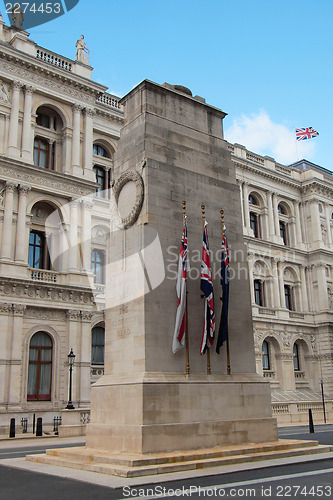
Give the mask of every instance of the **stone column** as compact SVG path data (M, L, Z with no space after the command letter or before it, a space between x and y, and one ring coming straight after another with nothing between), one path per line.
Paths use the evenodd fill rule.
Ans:
M91 272L91 210L93 207L93 202L89 200L82 200L82 219L81 244L83 259L83 270L87 272Z
M9 130L8 147L8 156L16 158L20 156L18 146L18 128L19 108L19 104L21 84L15 80L12 85L12 97L11 110Z
M27 262L27 253L26 230L26 217L27 197L28 193L31 188L26 186L20 185L18 191L19 193L18 210L16 233L15 257L15 261L20 262Z
M69 271L77 271L77 265L78 243L78 200L73 200L70 205L70 221L69 236L70 240L69 257Z
M249 205L249 184L246 182L244 182L243 187L243 193L244 209L245 225L247 229L250 229L250 224Z
M273 236L276 234L275 229L274 223L273 206L273 202L272 198L273 194L271 191L268 191L267 194L268 215L269 225L269 232L268 236Z
M321 230L321 225L317 198L311 200L310 204L311 222L311 232L312 236L311 241L315 243L315 242L319 243L322 241Z
M71 171L71 143L72 135L67 131L65 131L62 136L62 153L63 163L64 173L70 173Z
M281 307L285 307L285 303L284 286L283 266L283 265L282 261L281 263L280 261L278 264L278 276L280 295L280 301Z
M298 245L303 243L302 232L301 225L299 201L295 201L294 204L295 215L296 231L296 244Z
M81 107L78 105L74 105L73 110L73 126L72 149L72 175L78 175L82 174L82 167L80 163L80 137L81 115Z
M245 184L241 181L238 182L240 194L241 208L242 224L244 228L245 223L244 214L244 208L243 191L243 184Z
M328 305L328 301L327 280L326 276L325 265L323 264L318 264L316 269L317 273L318 295L318 300L319 310L326 310L329 308Z
M12 259L12 236L13 226L12 222L13 216L14 191L16 186L13 182L7 181L5 187L5 192L4 215L3 228L1 250L1 258L8 260Z
M22 158L29 162L33 162L32 139L32 129L31 125L32 115L32 98L34 89L30 86L26 86L24 92L25 92L24 109L23 121L22 138Z
M81 311L81 341L80 352L81 350L80 358L80 390L79 399L82 405L83 404L89 405L90 399L90 382L91 360L91 325L92 313L84 311Z
M81 315L79 310L75 309L70 309L66 311L67 327L68 342L67 349L67 354L69 353L71 348L73 348L73 351L76 357L73 369L72 380L72 400L75 406L79 398L80 390L80 366L81 358L80 325ZM67 402L69 393L69 374L68 359L66 355L65 382L65 396Z
M275 229L275 235L279 237L280 237L280 227L278 211L278 204L277 193L273 193L272 196L273 213L274 217Z
M307 285L305 272L305 268L304 266L300 266L301 289L302 303L302 310L303 312L307 312L309 311L309 307L307 289Z
M278 263L279 263L278 259L274 258L273 261L273 284L274 294L272 307L280 308L281 306L280 292L279 283L279 278Z
M93 109L85 108L84 112L85 116L84 147L84 177L89 180L96 181L95 176L93 170L93 121L94 113Z
M21 355L22 349L22 338L23 320L23 316L26 306L19 304L13 304L13 323L11 345L11 356L10 361L11 365L9 391L9 404L12 405L19 406L21 397L21 387L22 373L21 375L22 365Z
M332 243L332 239L330 223L331 221L330 212L330 208L328 204L325 204L325 214L327 230L327 240L329 247Z

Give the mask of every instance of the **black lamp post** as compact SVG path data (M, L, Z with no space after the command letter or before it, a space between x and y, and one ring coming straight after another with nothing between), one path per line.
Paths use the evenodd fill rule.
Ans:
M75 355L72 348L71 348L70 352L68 356L69 366L69 375L70 373L69 382L69 398L68 403L66 407L66 409L74 409L74 407L72 401L72 377L73 367L75 359Z

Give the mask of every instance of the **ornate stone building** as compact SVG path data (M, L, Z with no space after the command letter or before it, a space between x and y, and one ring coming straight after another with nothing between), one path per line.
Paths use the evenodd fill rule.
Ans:
M73 61L40 47L30 39L25 31L6 26L0 21L0 314L1 318L0 391L0 432L7 432L10 417L16 417L16 424L26 417L31 427L33 414L50 426L68 402L68 353L72 347L76 356L73 383L73 402L86 420L85 409L89 408L90 386L103 372L104 332L103 296L104 292L104 268L110 224L109 188L113 181L113 159L123 122L123 112L118 97L106 93L107 88L91 80L92 69L82 54ZM237 145L229 145L239 181L243 212L244 233L246 237L253 288L251 294L258 369L271 383L274 410L285 419L303 419L309 406L320 409L320 379L324 381L325 394L333 399L332 339L333 205L332 199L333 185L331 173L304 160L290 167L277 164L272 158L258 156Z
M308 420L308 408L314 410L316 420L323 420L322 384L326 400L326 411L332 416L333 382L333 305L332 300L333 232L333 178L331 172L306 160L299 161L289 166L281 165L268 156L263 157L246 150L242 145L228 145L236 168L242 204L244 235L247 242L250 279L253 284L251 291L252 311L257 359L257 371L271 382L273 410L280 422Z
M0 215L1 219L0 248L0 306L1 324L0 387L0 429L8 428L9 418L15 416L17 426L22 417L28 418L30 427L33 415L42 416L45 424L51 425L54 416L58 416L68 400L68 354L72 346L76 357L73 384L73 400L77 408L87 408L89 404L91 382L103 373L104 327L103 310L98 306L103 288L103 262L105 258L109 205L107 189L112 179L113 156L123 119L123 113L117 98L105 92L107 88L90 80L92 69L85 61L72 61L37 46L24 31L5 25L0 21ZM47 238L47 220L51 213L57 214L51 236Z

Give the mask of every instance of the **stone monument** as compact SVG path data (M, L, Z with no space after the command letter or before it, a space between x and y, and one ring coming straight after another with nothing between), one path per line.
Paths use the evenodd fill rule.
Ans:
M269 383L256 374L247 263L242 231L240 197L230 153L223 138L223 120L225 113L210 105L181 86L161 85L145 80L122 99L125 109L125 121L115 159L115 192L124 226L110 242L110 260L107 283L106 336L105 374L93 385L91 395L91 422L87 427L87 448L140 454L181 450L196 450L216 446L277 441L277 425L271 414ZM218 251L221 247L220 208L224 209L231 260L229 323L231 374L227 374L225 348L219 356L211 349L211 374L206 374L206 358L199 353L203 322L204 305L200 290L200 265L202 241L202 222L201 203L205 204L214 283L216 319L218 326L221 305ZM176 272L182 228L182 200L186 200L188 223L188 245L191 267L188 283L188 315L190 374L185 374L185 348L173 355L171 350L176 310ZM123 284L116 277L120 261L128 273Z

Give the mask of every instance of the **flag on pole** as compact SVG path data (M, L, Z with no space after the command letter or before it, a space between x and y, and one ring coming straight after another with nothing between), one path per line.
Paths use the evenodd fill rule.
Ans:
M314 127L309 127L307 128L295 129L296 133L296 140L299 141L313 138L320 135L319 134L319 133L312 128Z
M178 300L175 325L172 348L173 355L184 346L185 340L186 305L186 292L187 272L189 269L187 246L187 219L185 215L184 222L183 231L180 250L176 291Z
M207 228L207 222L205 221L203 237L202 255L201 272L201 290L204 294L205 298L205 311L204 322L200 353L204 354L209 347L209 343L212 346L215 335L215 323L214 304L213 289L211 267L210 261Z
M229 253L225 229L224 225L223 232L222 242L221 265L221 275L222 297L222 304L221 317L216 347L216 351L219 355L220 349L223 344L228 338L228 313L229 291Z

